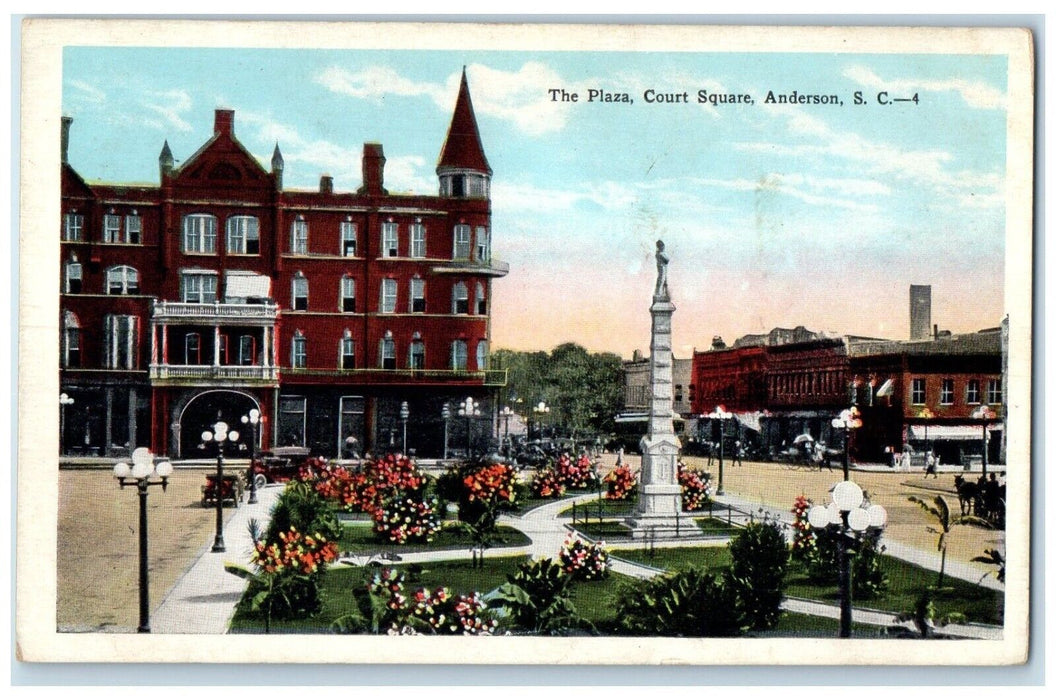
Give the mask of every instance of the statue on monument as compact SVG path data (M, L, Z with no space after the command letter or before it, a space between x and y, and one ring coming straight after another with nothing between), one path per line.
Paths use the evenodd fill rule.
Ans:
M669 262L669 258L664 252L664 244L662 240L657 240L656 245L657 280L654 297L669 297L667 282L667 266Z

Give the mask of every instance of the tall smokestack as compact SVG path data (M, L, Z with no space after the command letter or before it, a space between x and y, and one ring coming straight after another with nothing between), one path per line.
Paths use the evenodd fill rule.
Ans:
M61 164L68 164L68 154L70 127L73 121L71 117L62 116L61 121Z
M930 339L932 333L931 312L931 285L910 285L910 340L918 341Z

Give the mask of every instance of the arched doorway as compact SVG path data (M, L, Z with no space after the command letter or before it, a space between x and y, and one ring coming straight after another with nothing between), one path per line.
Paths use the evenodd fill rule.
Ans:
M219 420L226 422L231 428L239 432L239 454L249 455L249 432L243 430L240 418L252 409L261 409L258 400L246 393L229 390L208 390L197 395L190 399L176 416L179 427L179 439L178 452L180 458L198 458L215 456L215 448L204 449L201 445L201 436L204 431L211 430L213 425Z

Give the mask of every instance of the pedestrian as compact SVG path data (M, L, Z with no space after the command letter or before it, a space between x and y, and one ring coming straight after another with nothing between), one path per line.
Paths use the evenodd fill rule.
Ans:
M357 437L350 435L345 439L344 450L344 457L347 459L356 459L359 457L358 442Z
M741 441L737 440L735 444L735 458L737 466L743 466L743 461L744 450Z
M709 441L706 444L706 448L708 459L707 466L712 466L715 455L715 447L713 442Z
M929 450L926 455L926 469L925 478L930 475L937 479L937 470L936 472L937 461L933 452Z
M618 450L615 464L617 467L621 466L623 462L624 448L621 446Z

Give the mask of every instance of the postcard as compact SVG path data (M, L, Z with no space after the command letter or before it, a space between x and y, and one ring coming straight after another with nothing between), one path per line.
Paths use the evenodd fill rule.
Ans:
M1032 34L1019 29L28 19L22 25L17 656L33 662L152 662L1002 666L1025 663L1029 650L1034 67Z

